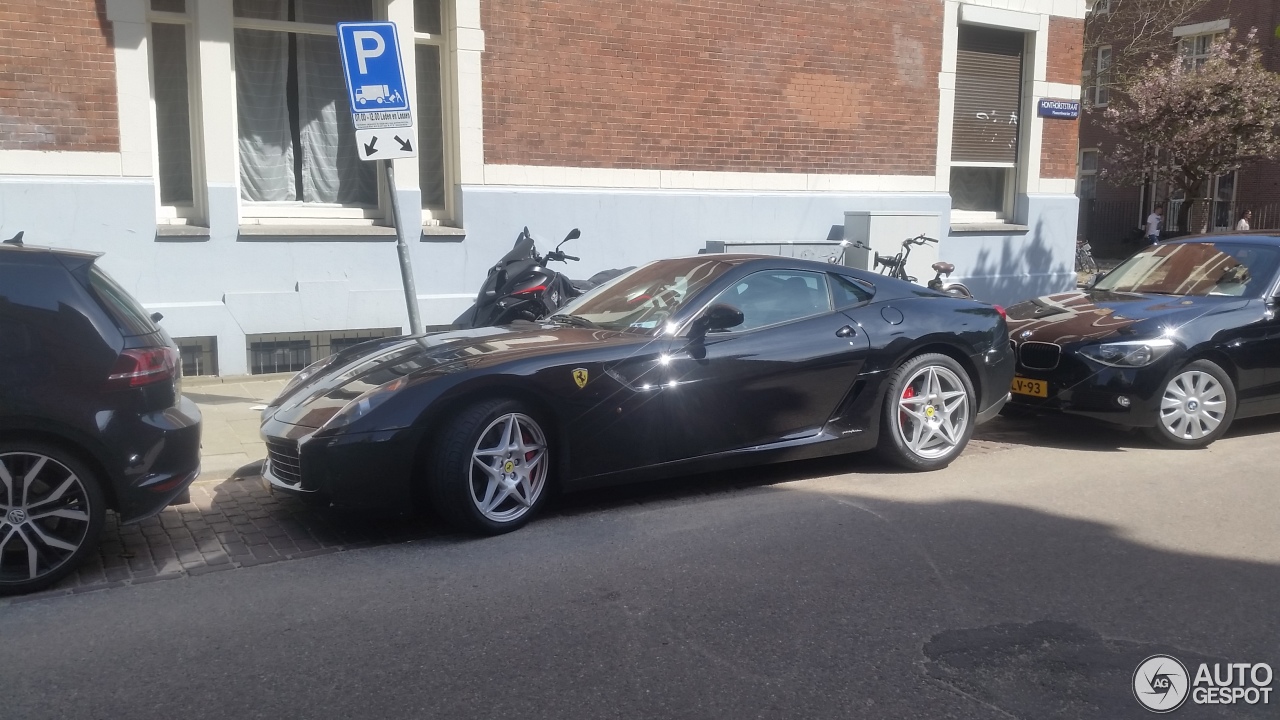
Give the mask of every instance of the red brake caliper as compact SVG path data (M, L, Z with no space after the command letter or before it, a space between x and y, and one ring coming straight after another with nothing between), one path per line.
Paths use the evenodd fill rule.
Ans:
M904 391L902 395L902 400L907 400L915 397L915 392L913 386L908 386ZM900 423L907 421L908 417L906 411L900 411Z

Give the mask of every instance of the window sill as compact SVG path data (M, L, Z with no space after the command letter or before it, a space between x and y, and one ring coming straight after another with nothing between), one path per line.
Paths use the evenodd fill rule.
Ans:
M421 242L460 242L465 239L466 233L465 229L438 225L424 225L421 229Z
M210 230L206 227L182 224L156 224L156 242L201 242L210 240Z
M975 222L971 223L952 223L949 231L953 234L976 233L991 233L1026 234L1030 230L1029 226L997 222Z
M390 227L366 225L279 225L251 224L239 226L238 240L245 242L394 242L396 238L396 230Z

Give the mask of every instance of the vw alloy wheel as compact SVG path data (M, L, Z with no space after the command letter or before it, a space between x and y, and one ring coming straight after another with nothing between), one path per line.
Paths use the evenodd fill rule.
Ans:
M103 510L96 508L85 479L56 458L35 451L19 451L0 454L0 587L7 585L35 586L66 567L91 538L94 513Z
M927 365L920 368L903 384L898 403L896 430L908 450L923 459L932 460L949 455L964 441L969 420L969 394L964 383L956 373L949 368L938 365Z
M481 434L473 452L469 483L471 500L481 515L495 523L509 523L520 519L534 506L545 487L548 470L546 437L538 425L530 416L520 413L507 413L493 420Z
M1228 406L1226 392L1218 380L1208 373L1200 370L1187 370L1174 377L1166 387L1160 405L1159 420L1164 428L1172 437L1183 440L1198 441L1213 433L1225 419Z

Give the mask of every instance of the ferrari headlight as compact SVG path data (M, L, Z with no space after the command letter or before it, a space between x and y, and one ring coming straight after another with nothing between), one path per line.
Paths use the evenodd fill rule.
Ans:
M391 398L393 394L405 386L409 382L405 376L373 389L364 393L347 404L324 425L324 429L332 429L347 426L368 414Z
M1078 352L1088 358L1105 365L1116 367L1141 367L1149 365L1162 357L1176 345L1171 338L1159 338L1160 339L1126 341L1081 347Z

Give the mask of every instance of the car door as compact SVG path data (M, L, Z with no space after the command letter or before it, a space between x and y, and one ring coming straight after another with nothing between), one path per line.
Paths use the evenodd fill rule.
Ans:
M663 406L665 385L662 370L669 342L667 338L650 338L629 344L619 343L600 357L583 359L555 369L547 384L555 389L567 434L573 478L580 479L653 465L664 461L668 430Z
M677 338L665 366L665 402L670 437L667 452L670 459L682 459L811 435L819 431L852 386L869 350L867 337L848 316L834 310L827 273L770 268L740 278L706 305L727 304L743 312L744 322L734 329L706 334L705 339Z

